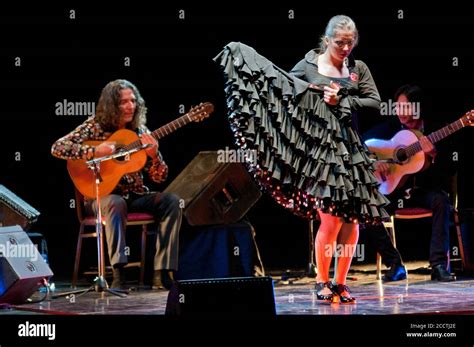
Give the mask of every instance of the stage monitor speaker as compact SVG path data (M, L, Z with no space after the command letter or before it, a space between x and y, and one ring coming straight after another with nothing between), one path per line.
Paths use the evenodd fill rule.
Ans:
M19 225L26 231L38 218L40 214L37 210L23 200L3 185L0 185L0 226L10 226Z
M208 151L199 153L167 188L164 192L174 193L184 200L185 204L184 213L190 225L232 224L238 221L242 218L261 196L261 192L245 168L242 163L222 163L218 161L218 153L214 151Z
M25 303L28 298L40 287L43 279L49 279L53 274L34 244L31 241L26 233L18 226L0 227L0 303L17 304Z
M273 281L271 277L237 277L235 278L227 278L194 280L176 281L169 294L166 309L166 315L175 316L196 318L201 317L250 317L272 316L276 315Z

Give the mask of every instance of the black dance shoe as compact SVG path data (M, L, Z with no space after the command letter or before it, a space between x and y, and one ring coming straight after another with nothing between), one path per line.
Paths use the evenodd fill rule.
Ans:
M315 286L316 294L317 299L320 300L330 302L332 302L334 294L333 291L332 286L332 282L330 281L326 282L317 282ZM320 292L325 288L327 288L331 290L331 293L327 294L320 294Z
M432 268L431 279L432 280L436 280L442 282L449 282L456 281L456 277L450 273L446 270L446 266L442 264L438 264Z
M338 284L334 286L333 285L332 290L335 295L335 300L338 296L340 303L347 304L351 304L356 302L356 299L350 295L350 291L347 285L339 284ZM347 293L344 296L343 293Z
M382 278L383 281L386 282L396 281L403 280L407 278L407 272L405 266L401 264L392 264L390 268L384 275Z

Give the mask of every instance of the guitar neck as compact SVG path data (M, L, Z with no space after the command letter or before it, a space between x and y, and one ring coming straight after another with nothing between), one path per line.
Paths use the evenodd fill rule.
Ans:
M456 121L430 134L426 137L430 140L430 142L434 144L439 141L456 132L461 129L465 126L460 118L459 120ZM406 147L406 152L409 158L410 157L422 150L421 145L419 141L418 141Z
M193 120L189 114L190 113L188 113L180 117L173 121L163 126L151 133L152 136L157 140L158 140L168 135L187 124L193 121Z
M168 135L182 127L187 124L193 121L189 113L184 115L167 124L152 132L151 135L157 140L158 140ZM140 147L142 144L140 140L137 140L125 146L124 150L131 150Z

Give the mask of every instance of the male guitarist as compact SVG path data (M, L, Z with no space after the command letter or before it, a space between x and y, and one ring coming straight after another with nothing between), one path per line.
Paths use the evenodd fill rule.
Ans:
M430 253L430 263L432 270L431 279L445 282L454 281L456 277L450 274L448 261L449 243L449 221L450 205L447 194L449 178L453 176L453 162L449 159L453 156L448 151L446 140L434 146L425 135L419 139L421 147L431 165L425 170L413 175L393 192L388 197L391 202L386 211L392 212L399 207L399 201L403 198L403 207L417 206L429 209L433 211ZM397 117L392 117L392 119L373 128L363 135L364 140L375 138L389 140L399 131L405 129L418 131L422 134L428 135L432 130L437 130L429 119L421 117L421 106L426 114L427 103L422 100L422 91L418 86L410 85L404 85L397 90L395 94ZM399 253L394 247L386 230L381 230L377 227L367 227L369 237L373 238L383 261L390 269L384 277L385 281L391 281L406 278L406 272ZM377 161L374 166L383 178L390 173L390 166L395 164Z
M145 212L153 215L158 225L158 231L152 288L158 290L170 289L173 273L178 267L178 239L182 216L178 197L171 194L151 193L144 184L142 171L145 171L154 182L161 183L167 178L168 168L158 150L158 143L145 126L147 109L144 101L135 85L125 80L115 80L107 84L102 91L95 114L70 133L56 141L52 147L52 155L61 159L78 160L90 160L115 153L117 143L113 141L106 141L112 133L120 129L129 129L140 135L141 143L151 145L145 149L148 159L143 170L124 175L112 193L101 198L102 212L106 223L105 232L110 262L113 267L113 277L112 288L124 288L125 275L124 268L128 261L126 253L125 232L128 212ZM85 198L86 211L92 214L96 212L97 205L95 200ZM92 140L104 141L99 145L93 146L83 143Z

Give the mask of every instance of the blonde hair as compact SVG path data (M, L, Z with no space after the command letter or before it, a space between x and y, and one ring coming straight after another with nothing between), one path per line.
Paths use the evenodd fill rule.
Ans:
M359 36L358 35L358 31L356 27L355 22L349 17L345 15L336 15L330 19L326 27L325 32L320 38L319 49L319 53L324 53L327 48L327 44L325 38L330 36L330 38L334 37L337 30L347 30L353 32L355 36L354 46L357 44Z

